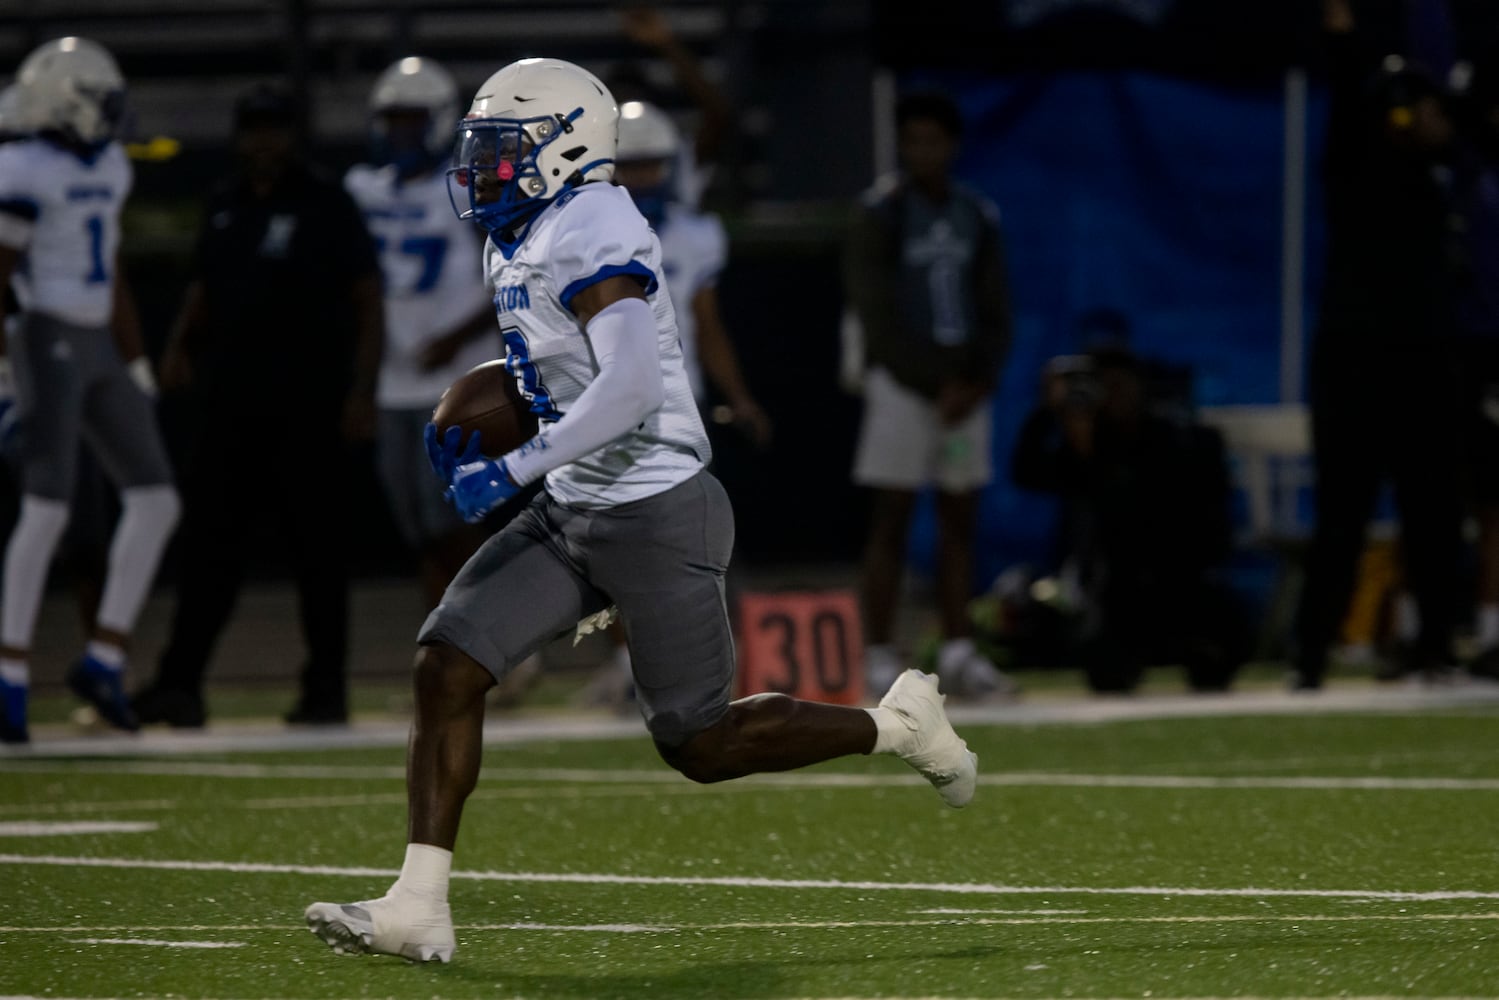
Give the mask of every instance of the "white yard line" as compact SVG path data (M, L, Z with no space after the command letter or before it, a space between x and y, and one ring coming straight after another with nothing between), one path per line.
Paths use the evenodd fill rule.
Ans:
M1056 772L981 773L980 784L995 787L1084 787L1191 790L1214 789L1430 791L1499 791L1499 778L1472 778L1368 776L1211 776L1189 775L1090 774ZM759 774L709 788L691 785L679 774L664 765L654 769L492 768L481 772L484 783L515 782L549 785L546 795L568 784L674 786L699 792L720 792L746 787L800 789L864 788L920 785L924 779L906 770L894 770L887 774L857 774L818 772ZM404 780L404 768L357 765L284 765L154 761L11 763L0 761L0 773L126 774L144 776L274 780ZM509 792L506 796L527 797L524 792Z
M122 945L135 945L174 948L199 949L224 949L245 947L245 942L195 941L180 941L127 938L71 938L66 940L72 943Z
M659 925L620 923L590 924L553 924L529 922L464 923L454 924L457 931L501 932L660 934L687 932L757 930L826 930L974 926L1037 926L1044 925L1276 923L1288 924L1428 921L1451 922L1499 922L1499 913L1420 914L1391 913L1387 914L1305 915L1226 914L1216 915L1133 916L970 917L946 919L835 920L815 921L739 921ZM91 933L131 934L181 931L195 933L263 931L279 934L302 928L301 924L249 926L239 925L133 926L86 927L82 926L0 927L0 933L86 934ZM184 947L233 947L241 945L216 942L201 943L127 938L69 938L80 943L159 944Z
M74 835L89 835L111 833L137 833L152 832L158 829L158 824L153 822L117 821L82 821L60 822L17 821L13 822L0 822L0 838L39 837Z
M56 802L28 804L17 804L0 806L0 815L70 814L95 812L148 811L173 810L181 807L181 801L174 799L150 799L146 800L122 800L79 802Z
M966 895L1087 895L1217 898L1341 898L1402 901L1499 900L1499 891L1455 890L1414 891L1379 889L1322 889L1302 888L1130 886L1126 887L1005 885L988 883L904 882L822 879L792 879L743 876L705 877L625 875L602 873L548 873L477 871L454 871L452 879L491 882L601 885L688 886L742 888L930 892ZM334 877L393 878L400 873L392 868L319 866L246 862L198 861L13 854L0 854L0 864L180 871L212 871L253 874L291 874Z

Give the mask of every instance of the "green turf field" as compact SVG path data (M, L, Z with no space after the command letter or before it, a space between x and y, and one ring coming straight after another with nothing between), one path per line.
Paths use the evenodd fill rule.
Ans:
M984 782L972 808L952 812L896 759L853 759L790 775L696 788L659 764L645 738L544 741L491 748L460 839L452 899L460 946L451 966L334 955L301 926L301 909L312 900L349 901L383 893L402 857L404 810L401 748L0 761L0 995L68 997L549 997L610 998L1499 996L1499 701L1463 709L959 726L980 755ZM107 824L66 834L56 823Z

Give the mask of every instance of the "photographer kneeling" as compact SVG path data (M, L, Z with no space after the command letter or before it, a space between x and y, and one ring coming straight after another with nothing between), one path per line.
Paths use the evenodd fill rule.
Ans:
M1235 596L1214 575L1230 550L1229 481L1222 439L1216 431L1155 404L1145 364L1128 350L1112 346L1087 354L1054 358L1043 374L1042 399L1023 425L1012 461L1012 476L1020 488L1057 494L1063 502L1063 574L1077 583L1081 604L1071 652L1096 692L1130 692L1150 664L1181 664L1193 691L1225 690L1248 655L1248 627Z

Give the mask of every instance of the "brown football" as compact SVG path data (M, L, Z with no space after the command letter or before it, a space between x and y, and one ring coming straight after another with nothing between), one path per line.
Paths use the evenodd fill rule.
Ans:
M466 445L470 432L479 431L482 453L491 458L498 457L518 447L536 434L539 424L517 386L515 376L507 370L504 360L495 360L476 366L454 381L439 400L431 418L441 436L452 426L459 426L464 430L463 440Z

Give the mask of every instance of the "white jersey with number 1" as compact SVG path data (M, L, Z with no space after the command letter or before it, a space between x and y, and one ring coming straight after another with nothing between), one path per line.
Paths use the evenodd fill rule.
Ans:
M485 273L493 295L510 369L543 424L562 420L598 372L587 334L569 308L578 292L610 276L625 275L640 279L657 322L657 341L665 398L663 404L640 424L598 450L546 474L546 490L560 502L585 508L611 507L660 493L688 479L707 464L712 454L683 364L673 303L662 281L661 245L623 188L595 181L555 200L535 218L525 238L509 257L491 240L485 246Z
M120 145L112 142L88 160L41 139L26 139L0 145L0 244L24 254L13 280L23 309L42 313L78 326L99 327L109 324L112 315L116 252L120 241L120 215L133 183L131 167Z

